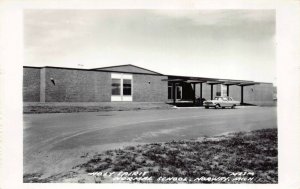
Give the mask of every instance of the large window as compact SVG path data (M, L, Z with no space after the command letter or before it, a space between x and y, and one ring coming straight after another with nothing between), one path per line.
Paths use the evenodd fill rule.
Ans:
M112 95L120 95L121 93L121 87L120 89L121 83L121 79L112 79Z
M133 94L132 85L132 79L133 79L131 74L116 73L112 73L111 76L112 81L111 88L111 101L132 101L132 92Z
M131 79L123 79L123 95L131 95Z

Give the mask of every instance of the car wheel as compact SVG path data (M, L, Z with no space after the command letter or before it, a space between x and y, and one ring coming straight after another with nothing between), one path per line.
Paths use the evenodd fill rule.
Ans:
M208 109L210 107L206 106L205 105L205 109Z
M219 109L221 107L218 103L215 107L215 109Z
M234 106L231 106L231 109L234 109L236 105L232 105Z

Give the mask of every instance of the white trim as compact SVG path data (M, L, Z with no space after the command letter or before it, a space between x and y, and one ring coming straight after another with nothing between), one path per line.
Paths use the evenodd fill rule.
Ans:
M132 101L132 96L122 96L122 101Z
M131 79L131 81L133 77L131 76L133 75L128 74L123 74L122 78L125 79Z
M111 73L111 79L121 79L122 78L122 74L116 73Z
M133 78L131 74L115 73L111 73L111 79L120 79L120 95L111 95L111 101L132 101L133 97ZM131 95L123 95L123 79L127 79L131 80Z
M122 101L122 99L120 95L112 95L111 97L111 101Z

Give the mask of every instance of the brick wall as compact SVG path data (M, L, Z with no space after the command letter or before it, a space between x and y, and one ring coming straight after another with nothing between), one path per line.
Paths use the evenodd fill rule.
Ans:
M26 102L39 102L40 100L40 69L38 68L34 68L24 67L23 72L23 101Z
M241 88L240 86L232 85L230 86L229 87L229 96L233 98L233 99L237 101L241 101ZM245 95L245 89L244 92L244 103L245 101L245 97L246 93Z
M162 79L167 79L167 77L165 76L144 75L140 74L133 74L133 101L138 102L166 102L168 97L168 85L167 81L162 81Z
M244 103L246 103L258 105L271 105L274 103L273 100L273 85L269 83L262 83L258 85L244 86ZM229 94L233 99L237 101L241 101L241 87L239 86L233 85L229 87ZM207 100L211 99L210 98L211 90L210 85L203 83L202 86L202 92L203 90L202 96ZM221 88L219 84L218 85L214 85L213 92L213 97L215 97L217 92L221 90ZM196 96L199 97L200 95L200 85L196 83Z
M252 86L248 86L244 87L244 102L247 103L259 105L272 105L274 104L273 97L273 85L268 83L260 83L262 84Z
M111 80L110 73L106 72L87 71L83 70L60 69L50 68L46 68L45 82L46 82L45 96L46 102L103 102L110 101L111 91ZM55 84L51 81L52 77Z
M56 68L45 68L45 101L48 102L111 102L111 73L109 72L88 71L84 70L58 69ZM138 74L133 74L133 101L138 102L165 102L167 99L167 82L161 80L168 78L163 76L146 75ZM54 84L51 79L51 78L53 78Z
M271 105L274 103L273 100L273 85L269 83L260 83L262 84L248 86L244 86L244 93L243 91L244 97L244 103L246 103L258 105ZM229 94L234 100L241 101L241 88L242 87L233 85L234 86L230 86L230 94Z

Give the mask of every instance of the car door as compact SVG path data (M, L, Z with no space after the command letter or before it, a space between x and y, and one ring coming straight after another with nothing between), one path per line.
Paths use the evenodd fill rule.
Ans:
M223 97L223 99L222 106L225 107L226 106L230 106L228 104L229 102L227 97Z
M233 104L233 102L231 98L229 97L228 96L228 101L227 105L231 107Z
M223 107L224 105L225 107L224 101L222 97L219 97L218 100L218 104Z

